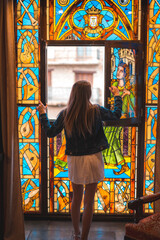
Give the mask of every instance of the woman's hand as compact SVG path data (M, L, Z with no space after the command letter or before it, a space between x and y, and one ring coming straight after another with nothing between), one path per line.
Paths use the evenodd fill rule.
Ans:
M36 106L36 108L39 112L40 115L46 113L47 105L47 103L45 107L42 102L39 100L39 104L37 108Z
M109 88L109 89L114 96L120 96L119 93L119 89L117 87L113 86L112 86L110 87Z
M122 98L127 95L130 95L131 94L129 90L128 92L128 90L124 88L122 96Z

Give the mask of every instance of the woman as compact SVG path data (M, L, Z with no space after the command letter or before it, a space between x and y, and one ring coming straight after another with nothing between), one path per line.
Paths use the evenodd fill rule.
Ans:
M119 90L115 87L111 87L110 90L115 97L114 111L102 107L98 105L94 105L90 103L91 93L91 86L89 82L85 81L78 81L73 85L68 103L67 108L60 112L58 117L52 126L51 126L46 114L46 107L41 102L37 108L40 114L41 123L46 133L47 137L54 137L64 129L65 130L66 144L66 150L65 152L67 156L68 166L68 175L73 187L73 195L71 211L72 222L74 228L73 239L76 240L80 239L84 240L88 239L88 236L93 214L93 209L94 197L96 190L98 181L102 181L104 177L104 165L101 151L108 148L108 143L103 131L102 121L113 120L119 119L121 117L122 101L119 95ZM80 220L80 208L83 192L83 187L85 184L84 209L82 223L82 233L80 237L80 230L79 226Z

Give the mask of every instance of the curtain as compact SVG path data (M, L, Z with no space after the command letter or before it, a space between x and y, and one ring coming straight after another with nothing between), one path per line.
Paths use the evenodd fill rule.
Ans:
M156 146L155 163L155 193L160 192L160 80L159 82L158 103L157 121L157 129ZM155 202L155 212L160 212L160 200L159 200ZM160 69L159 67L159 71L160 73Z
M2 136L3 160L3 227L3 240L21 240L25 239L24 226L24 217L22 207L22 200L20 178L20 171L18 153L19 155L18 146L18 116L16 102L16 63L15 46L14 23L14 0L0 0L0 101Z

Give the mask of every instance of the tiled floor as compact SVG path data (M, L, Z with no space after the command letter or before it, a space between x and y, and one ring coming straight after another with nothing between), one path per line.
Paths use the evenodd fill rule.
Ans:
M25 226L26 240L71 240L71 235L73 230L72 225L73 224L69 221L25 221ZM124 238L124 230L125 222L97 222L93 221L92 223L88 240L123 240Z

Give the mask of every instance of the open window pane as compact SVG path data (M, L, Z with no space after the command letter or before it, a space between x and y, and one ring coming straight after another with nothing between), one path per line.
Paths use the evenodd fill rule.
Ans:
M47 60L48 75L47 79L48 85L48 97L47 101L48 105L48 115L50 119L55 119L60 111L61 110L66 107L70 94L72 86L76 81L82 80L86 80L90 82L92 87L92 92L91 103L103 105L104 93L104 47L90 46L55 46L48 46L47 51L48 55Z

